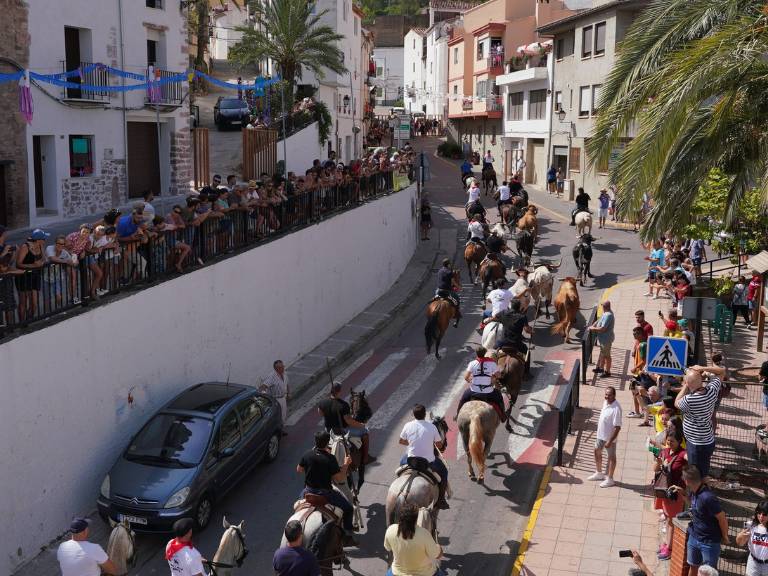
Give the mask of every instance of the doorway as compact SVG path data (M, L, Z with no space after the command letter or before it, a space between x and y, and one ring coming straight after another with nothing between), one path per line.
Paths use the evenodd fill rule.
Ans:
M568 155L568 146L553 146L553 164L555 168L560 170L567 179Z
M35 204L38 215L51 215L56 213L58 201L57 197L58 193L56 170L55 137L51 135L33 135L33 167L35 198Z
M146 189L152 190L156 196L161 194L161 182L157 128L156 123L146 122L127 122L127 128L128 150L129 198L140 198Z

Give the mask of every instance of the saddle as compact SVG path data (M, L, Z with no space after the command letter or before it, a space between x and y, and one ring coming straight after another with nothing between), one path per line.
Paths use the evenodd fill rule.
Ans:
M409 463L401 466L396 471L396 478L410 472L412 476L419 476L423 478L433 485L440 485L440 478L438 474L430 469L426 460L420 459L409 458ZM416 460L421 460L425 463L423 469L421 464L414 462Z
M515 348L510 347L506 346L497 350L494 359L498 361L500 359L505 356L514 358L518 359L521 363L525 364L526 360L526 355L519 350Z
M486 403L493 407L495 411L496 411L500 421L504 422L506 420L506 416L504 413L504 408L496 403L490 400L486 395L473 393L470 397L471 401L481 401Z
M321 513L325 522L332 522L340 524L343 516L343 511L339 508L329 504L326 497L319 495L309 493L304 495L304 499L298 500L294 505L294 512L305 511L300 520L303 526L308 518L313 512L317 511Z

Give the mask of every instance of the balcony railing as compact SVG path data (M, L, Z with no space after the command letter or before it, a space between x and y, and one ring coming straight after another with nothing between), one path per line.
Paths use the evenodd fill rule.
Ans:
M81 73L66 78L66 82L71 84L86 85L105 89L86 89L78 87L68 87L64 88L64 97L67 99L72 99L98 101L108 101L110 96L108 91L109 83L109 74L106 69L89 62L80 62L78 67ZM61 61L62 69L63 73L70 72L73 70L67 70L67 65L66 61Z
M504 64L504 57L503 53L497 53L492 55L486 59L486 68L488 69L499 68L503 68Z
M503 104L502 97L494 95L490 97L486 100L486 111L503 111Z
M148 88L145 101L149 104L169 105L180 106L183 100L182 82L169 82L171 83L162 84ZM178 73L155 68L151 70L154 74L154 79L159 80L178 75ZM150 70L148 69L148 77L150 76Z
M473 100L470 98L464 98L462 101L462 110L472 110L473 108Z

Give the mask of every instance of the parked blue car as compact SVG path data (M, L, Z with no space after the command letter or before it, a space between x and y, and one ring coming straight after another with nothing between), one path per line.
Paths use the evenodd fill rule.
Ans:
M97 503L99 512L103 519L128 520L134 530L145 532L168 532L179 518L192 517L200 530L210 521L215 503L234 486L261 460L273 461L278 455L282 433L282 418L280 406L271 397L261 394L253 387L229 383L200 383L186 390L169 402L154 415L131 440L103 481Z

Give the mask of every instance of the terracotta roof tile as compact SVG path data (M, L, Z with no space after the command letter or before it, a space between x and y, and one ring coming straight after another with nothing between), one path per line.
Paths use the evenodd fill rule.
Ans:
M463 0L430 0L429 7L434 9L455 10L468 10L479 3L475 2Z

